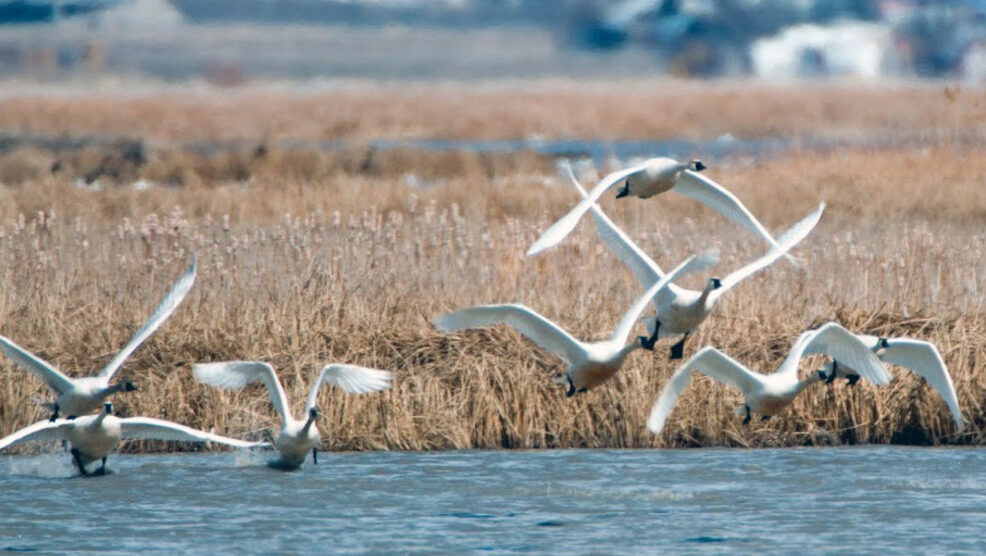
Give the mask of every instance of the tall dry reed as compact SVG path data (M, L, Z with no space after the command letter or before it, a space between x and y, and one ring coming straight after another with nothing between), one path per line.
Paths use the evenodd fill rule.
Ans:
M540 231L571 205L575 195L548 169L540 173L522 156L516 174L474 171L420 188L393 174L376 178L339 172L326 183L269 176L248 182L86 191L51 176L1 192L0 201L0 331L71 374L90 374L106 363L142 322L194 252L201 267L196 286L176 315L131 358L119 376L136 382L141 391L114 398L120 412L161 417L228 434L262 437L277 424L267 394L260 386L229 393L195 383L188 367L199 360L260 359L275 365L291 398L300 405L317 371L327 362L341 361L395 370L395 389L381 394L351 397L328 388L321 397L325 449L426 449L514 447L769 446L859 442L982 443L985 427L981 405L986 386L979 372L986 348L984 198L975 184L983 162L946 148L935 152L859 152L793 155L750 167L734 161L710 173L728 185L775 231L798 220L824 198L830 205L819 227L797 250L806 268L779 263L735 289L689 343L688 353L710 343L755 369L773 371L801 330L833 318L860 332L922 337L937 344L950 367L970 428L956 436L942 400L915 376L898 370L891 386L814 386L782 417L744 427L731 410L741 403L739 393L702 377L695 379L657 438L643 428L651 404L676 365L666 360L667 345L634 354L612 383L569 400L551 380L565 364L506 327L439 335L429 323L437 314L475 304L522 301L587 340L606 336L641 289L631 274L605 249L588 223L558 248L534 259L521 256ZM763 244L694 202L670 195L647 201L604 201L603 206L662 265L671 266L697 250L718 246L724 254L716 272L724 274L763 252ZM31 398L50 396L40 382L0 357L0 431L9 432L45 416ZM951 203L940 188L952 183ZM685 281L697 287L703 275Z

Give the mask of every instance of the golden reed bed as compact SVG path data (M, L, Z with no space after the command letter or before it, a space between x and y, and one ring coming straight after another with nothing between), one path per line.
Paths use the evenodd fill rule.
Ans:
M5 186L0 187L0 332L70 373L88 374L105 364L148 315L194 251L200 268L196 286L176 315L133 356L119 376L137 383L141 391L114 398L121 414L157 416L229 435L261 436L275 421L268 394L260 387L229 393L196 384L188 367L198 361L254 358L271 362L279 372L291 399L301 400L319 368L329 361L343 361L396 371L394 391L351 397L327 388L320 402L324 449L406 449L584 447L780 446L863 442L976 443L984 442L986 260L986 159L966 146L979 135L973 102L918 88L911 99L887 103L888 116L919 130L925 123L907 107L953 110L957 102L968 102L969 120L957 126L938 123L942 139L932 148L796 153L759 162L737 158L718 161L707 173L731 189L774 231L787 227L826 199L829 207L816 231L796 250L806 269L781 262L733 290L686 348L686 357L708 342L755 369L771 372L803 329L834 318L858 332L917 336L936 343L950 368L969 427L958 436L939 396L914 375L898 370L890 387L819 385L806 392L783 417L743 426L731 410L742 403L738 392L703 377L695 379L658 437L643 427L651 404L676 365L666 360L669 340L652 353L636 352L612 383L570 400L551 380L565 365L505 326L445 336L434 331L429 321L442 312L482 303L522 301L584 339L606 336L640 289L633 276L602 245L588 221L559 248L534 259L521 256L533 239L576 200L573 192L555 175L552 161L527 153L494 156L467 153L269 152L203 156L152 147L139 175L173 184L137 191L108 180L99 192L72 187L72 175L102 155L21 150L0 157ZM647 201L605 199L603 206L662 266L672 266L698 249L721 247L721 275L761 253L762 243L696 203L670 195ZM0 108L0 126L51 132L116 133L121 111L105 99L19 100L17 118ZM47 415L31 398L50 396L41 383L0 357L0 432L5 434ZM179 131L188 113L238 101L190 97L149 104L135 112L130 136L173 139L166 115L176 114ZM251 138L262 116L223 109L231 132L217 119L205 118L207 133ZM477 130L513 94L521 94L515 119L522 123L529 110L523 91L493 96L473 112ZM576 119L614 113L591 88ZM392 99L348 117L372 122L404 105ZM287 119L282 133L305 135L320 118ZM706 120L684 136L729 131L729 122ZM808 94L800 110L822 113L830 101ZM723 91L691 94L714 107ZM429 111L404 116L424 128ZM57 158L69 167L53 175L47 170ZM466 119L467 108L453 103L448 111ZM783 90L775 102L782 108L794 102ZM656 92L654 104L674 104ZM541 119L550 133L567 133ZM327 104L330 122L342 116ZM705 275L686 280L695 287Z

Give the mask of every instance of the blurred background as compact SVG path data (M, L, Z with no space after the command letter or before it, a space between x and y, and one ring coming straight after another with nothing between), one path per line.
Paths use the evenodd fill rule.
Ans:
M162 82L204 81L219 86L234 86L257 80L381 79L386 80L636 77L755 77L770 80L834 78L869 80L928 78L975 84L986 79L986 0L790 0L331 0L0 0L0 74L6 78L55 79L91 79L96 76L132 76Z

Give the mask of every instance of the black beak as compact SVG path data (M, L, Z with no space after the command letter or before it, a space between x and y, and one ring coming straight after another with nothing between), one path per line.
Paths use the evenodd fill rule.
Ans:
M711 278L713 289L718 289L722 287L721 279L717 278Z
M705 164L700 161L696 160L695 163L695 170L698 171L702 171L708 168Z

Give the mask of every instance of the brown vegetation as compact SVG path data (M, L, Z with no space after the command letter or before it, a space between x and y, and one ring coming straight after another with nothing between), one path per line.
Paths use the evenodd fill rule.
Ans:
M163 183L145 190L111 186L95 192L72 186L72 173L47 172L49 152L18 153L25 179L0 187L0 332L71 374L91 374L107 362L143 321L194 251L201 266L196 286L173 318L134 355L119 376L136 382L141 391L115 396L121 414L158 416L231 435L259 435L277 423L263 388L228 393L195 383L188 367L198 361L259 358L276 366L291 399L300 402L322 364L343 361L396 371L395 389L381 394L349 396L327 389L321 397L323 449L421 449L517 447L770 446L862 442L983 443L986 385L979 371L986 356L986 318L984 314L986 159L944 145L934 149L797 153L761 162L726 160L708 174L732 189L774 231L793 223L824 199L830 204L820 226L796 252L807 264L803 270L781 262L735 289L687 346L685 356L710 343L755 369L771 372L803 329L834 318L856 331L922 337L937 344L950 368L970 428L956 436L944 402L916 376L898 369L891 386L814 386L782 417L744 427L731 410L741 403L738 391L696 377L658 438L643 428L650 406L676 365L666 360L666 342L653 354L638 351L610 384L569 400L551 379L565 364L505 326L444 336L429 324L437 314L475 304L514 301L527 304L583 338L605 336L641 289L631 274L607 251L586 223L560 247L534 259L522 255L538 233L572 204L575 195L554 175L553 162L532 154L484 155L469 153L270 152L212 157L154 150L135 175ZM671 194L647 201L604 199L603 207L662 265L671 266L698 249L718 246L724 255L715 272L725 273L762 252L762 243L694 202ZM0 357L0 431L7 433L44 416L31 397L50 398L43 384ZM115 111L91 108L90 121L64 120L65 128L92 128L91 121L115 122ZM164 121L138 111L131 123L143 134ZM188 101L170 106L176 114L203 109ZM168 114L168 103L146 103L143 109ZM249 175L238 180L228 169L239 164ZM382 101L376 115L396 110ZM677 210L689 215L683 222L671 220ZM217 120L203 126L227 133ZM689 277L692 287L706 276Z

